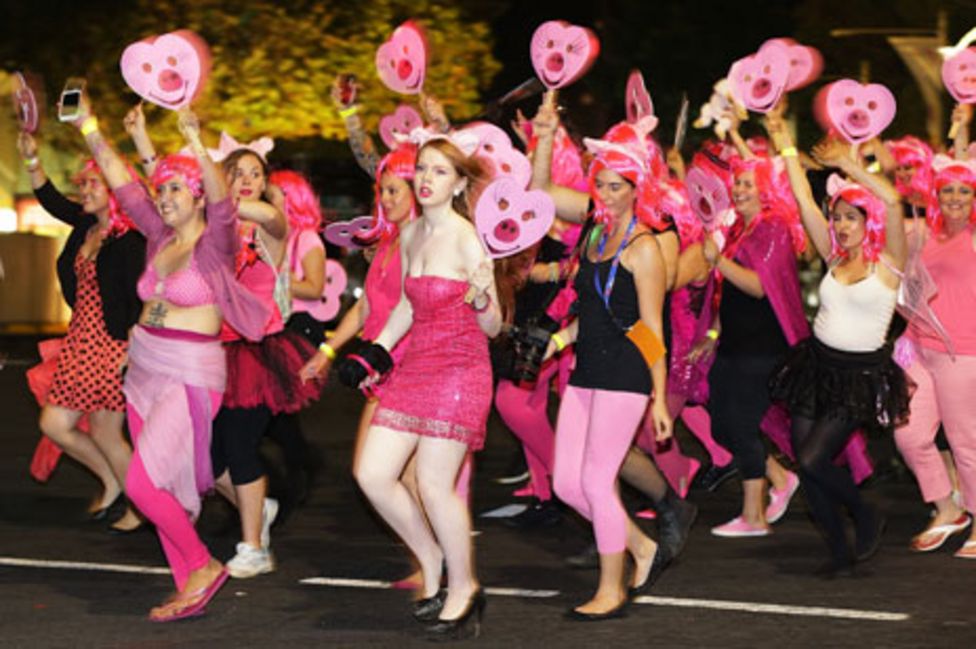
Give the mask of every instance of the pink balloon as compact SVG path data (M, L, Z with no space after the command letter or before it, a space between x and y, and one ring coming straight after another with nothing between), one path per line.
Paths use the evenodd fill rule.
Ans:
M691 207L707 231L713 230L717 224L716 222L720 214L732 206L728 190L724 182L718 177L698 167L693 167L686 176L685 183L689 193Z
M654 113L653 102L646 88L645 82L641 72L635 69L630 73L625 92L625 106L628 123L635 123L641 119L647 117L653 118L652 131L656 126L658 121Z
M375 61L377 71L382 81L389 89L402 94L416 94L421 92L425 78L427 62L427 48L424 36L420 28L411 21L407 21L394 30L390 38L377 49Z
M766 113L774 107L786 89L790 68L789 53L785 45L778 42L772 42L767 44L755 54L743 58L733 63L728 74L728 78L734 98L741 105L753 112Z
M417 110L410 106L401 103L394 112L381 118L379 124L379 131L381 139L388 149L392 150L399 146L402 140L397 137L404 138L416 128L423 126L423 119Z
M771 43L779 43L787 49L790 66L785 90L789 92L803 87L810 84L820 76L823 68L823 57L816 48L802 45L789 38L777 38L768 40L760 47L760 51Z
M530 45L530 55L533 66L540 80L550 89L563 87L572 83L585 74L599 54L599 40L591 30L561 21L549 21L540 25L533 34Z
M462 131L474 133L478 137L479 145L475 155L490 162L493 168L493 178L508 176L514 179L521 188L526 188L531 180L532 172L531 163L527 157L513 146L509 137L502 129L492 124L484 122L478 122L465 127Z
M334 245L345 248L358 249L364 247L357 239L372 230L376 223L374 216L366 215L356 217L348 221L339 221L329 224L324 230L324 236L326 240Z
M481 194L475 208L475 226L490 256L495 259L512 255L528 248L542 239L552 224L555 214L555 206L550 196L542 190L525 191L512 177L501 177L489 184Z
M341 297L348 284L348 276L343 266L335 260L329 258L326 262L325 281L323 287L323 291L318 303L308 312L316 319L325 323L338 315L341 305Z
M39 118L37 103L33 91L24 77L19 71L13 74L13 92L12 96L15 112L22 131L32 134L38 129Z
M123 52L120 63L122 75L128 85L143 99L164 108L175 110L189 105L201 92L209 75L211 60L208 46L202 38L188 30L180 30L155 37L151 37L129 45Z
M815 99L815 113L825 128L837 131L844 139L852 144L859 144L880 135L893 119L896 113L896 101L892 93L884 86L880 84L864 85L850 79L842 79L822 88Z
M960 103L972 104L976 102L976 47L969 47L958 54L945 60L942 66L942 76L944 84L952 96Z

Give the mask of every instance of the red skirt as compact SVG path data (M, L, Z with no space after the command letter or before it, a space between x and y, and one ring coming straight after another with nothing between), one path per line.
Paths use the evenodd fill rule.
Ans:
M310 341L297 333L286 329L278 333L267 336L259 342L241 340L229 342L224 345L227 358L227 382L222 406L234 408L252 408L266 405L274 414L297 412L319 397L324 383L318 380L303 383L299 376L300 369L316 352Z

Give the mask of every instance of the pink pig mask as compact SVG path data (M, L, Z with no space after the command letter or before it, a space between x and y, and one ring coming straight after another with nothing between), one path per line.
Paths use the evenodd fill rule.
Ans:
M542 239L551 226L555 215L555 206L551 198L546 192L539 190L526 191L511 177L504 176L495 180L484 189L476 204L474 221L478 234L490 256L497 259L515 254L530 247Z
M728 190L724 182L716 176L696 167L688 171L685 181L689 194L692 208L706 229L711 230L715 228L719 214L729 209L731 205Z
M530 57L534 68L539 78L547 88L552 89L563 87L570 84L585 74L594 62L599 53L599 40L589 29L569 24L563 21L549 21L540 25L533 34L530 45Z
M790 71L789 51L782 42L772 41L764 45L756 54L742 58L734 63L729 70L728 77L735 100L751 111L765 114L776 105L786 88Z
M818 78L823 68L823 57L817 49L800 44L789 38L778 38L768 40L760 47L760 51L774 42L786 48L790 65L786 87L786 91L792 91L808 85Z
M423 120L417 110L402 103L394 112L381 118L379 124L380 137L388 149L393 150L415 129L423 126Z
M512 146L511 140L502 129L492 124L484 122L479 122L465 127L462 131L473 133L478 139L479 144L475 155L490 162L493 168L493 178L504 176L510 176L523 188L528 187L532 173L531 163L527 157Z
M189 105L202 90L209 73L211 61L208 46L199 36L188 30L180 30L160 36L148 38L130 45L123 52L120 63L122 75L128 85L143 99L167 109L175 110Z
M425 80L427 61L427 48L424 36L420 28L410 20L396 28L390 38L377 49L375 61L377 71L384 85L395 92L403 94L416 94L421 92Z
M863 85L851 79L842 79L820 89L815 100L815 111L825 125L836 130L845 140L852 144L859 144L880 135L893 119L896 112L896 103L893 95L886 87L880 84Z
M976 103L976 47L969 47L942 62L942 78L947 89L957 102L971 104Z

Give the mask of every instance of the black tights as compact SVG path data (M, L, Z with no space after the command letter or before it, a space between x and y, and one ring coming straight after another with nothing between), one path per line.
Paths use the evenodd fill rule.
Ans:
M792 421L792 443L799 468L799 474L809 508L815 523L820 526L834 561L839 564L849 564L853 559L845 537L844 523L840 510L841 504L848 509L857 524L866 521L869 513L848 470L835 464L834 460L845 446L859 423L841 416L829 416L816 419L795 416Z

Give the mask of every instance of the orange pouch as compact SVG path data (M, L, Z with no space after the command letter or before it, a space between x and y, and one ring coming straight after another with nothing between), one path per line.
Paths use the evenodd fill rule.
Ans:
M637 347L644 359L649 369L661 358L663 357L666 351L664 344L643 321L638 320L636 324L627 331L626 336Z

